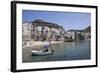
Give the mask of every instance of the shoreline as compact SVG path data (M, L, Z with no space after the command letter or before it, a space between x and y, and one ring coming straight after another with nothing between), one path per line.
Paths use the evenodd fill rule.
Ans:
M44 41L46 42L40 41L30 41L32 42L28 42L28 44L21 47L23 48L34 47L38 46L49 45L51 43L52 44L63 43L65 41L50 41L52 42Z

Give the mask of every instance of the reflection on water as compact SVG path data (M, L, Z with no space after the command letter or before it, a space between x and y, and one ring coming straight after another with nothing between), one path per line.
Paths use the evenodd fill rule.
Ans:
M60 43L53 45L52 44L53 51L54 49L54 54L53 55L41 56L31 56L31 49L34 49L32 48L24 48L23 51L22 55L23 59L22 58L23 62L39 62L50 61L54 61L69 60L81 60L90 59L91 57L91 49L90 45L91 47L90 42L88 39L87 41L83 41L73 42L68 42Z

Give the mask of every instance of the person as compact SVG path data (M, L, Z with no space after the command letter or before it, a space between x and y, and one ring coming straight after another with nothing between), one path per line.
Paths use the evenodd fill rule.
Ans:
M54 51L52 48L51 42L49 40L51 52L53 53Z
M49 42L49 46L53 54L54 50L52 49L52 45L50 39Z
M49 39L49 44L44 45L43 47L43 49L44 47L43 52L48 52L50 48L52 50L50 50L53 54L54 50L52 49L52 45L50 40Z
M49 45L44 45L43 53L44 52L48 52L49 50L48 51Z

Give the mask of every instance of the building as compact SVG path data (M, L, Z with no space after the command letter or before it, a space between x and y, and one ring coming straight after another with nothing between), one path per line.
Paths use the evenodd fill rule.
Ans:
M69 39L71 39L75 41L84 40L91 39L91 27L90 26L82 30L69 30L64 34L66 35L64 35L66 40Z
M66 35L68 39L72 39L76 41L81 40L83 39L82 32L83 31L77 30L70 30L66 32Z
M65 31L62 26L61 26L57 24L48 22L38 19L31 22L25 23L24 23L22 27L24 28L22 28L23 32L23 37L22 35L23 39L24 40L28 40L41 41L50 41L48 40L55 41L64 40L64 33Z
M62 26L59 25L54 23L48 22L38 19L35 20L30 22L28 22L23 24L22 27L22 35L23 41L26 41L24 42L29 41L75 41L84 40L91 39L91 27L90 26L82 30L69 30L65 32L65 31Z
M90 26L84 29L84 35L86 40L89 39L91 39L91 26Z
M24 23L22 26L22 38L23 36L22 40L27 41L31 40L31 33L32 27L31 23L27 22L28 23Z

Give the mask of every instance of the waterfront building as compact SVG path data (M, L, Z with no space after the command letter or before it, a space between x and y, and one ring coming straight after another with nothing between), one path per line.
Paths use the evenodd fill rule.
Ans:
M61 26L57 24L48 22L38 19L27 23L25 23L23 25L23 29L22 27L23 31L23 38L26 40L31 40L29 39L36 41L50 41L48 40L55 41L64 40L64 33L65 31L62 26Z
M84 40L91 39L91 27L90 26L82 30L69 30L65 32L65 31L63 27L59 25L54 23L48 22L38 19L30 22L28 22L23 24L22 27L22 40L25 41L32 41L30 40L35 41L68 41L66 40L71 41L73 40L74 41Z
M24 23L22 26L22 38L23 36L22 40L25 41L23 40L27 41L31 40L31 33L32 27L31 23L27 22L28 23Z
M91 39L91 26L90 26L84 29L84 35L86 40L89 39Z
M81 33L80 31L76 30L70 30L66 32L66 35L68 39L72 39L76 41L80 40L82 38Z
M82 40L88 40L86 39L90 40L91 38L91 27L90 26L82 30L69 30L65 33L64 37L65 35L65 39L71 39L75 41Z

